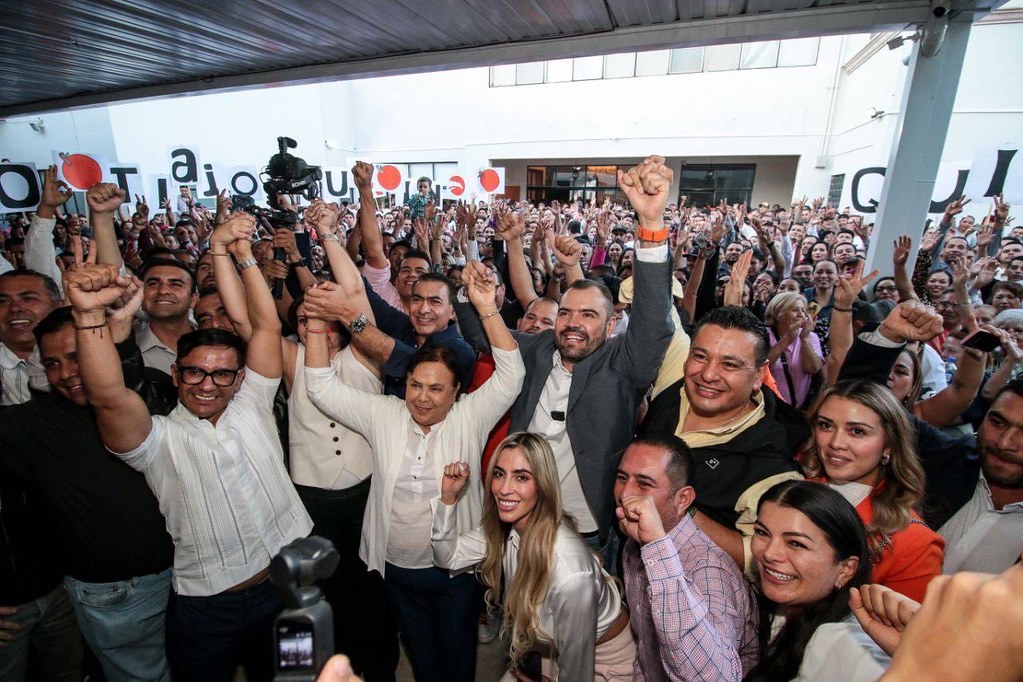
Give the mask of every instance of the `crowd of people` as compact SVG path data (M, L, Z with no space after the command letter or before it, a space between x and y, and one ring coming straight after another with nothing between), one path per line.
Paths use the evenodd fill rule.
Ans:
M980 225L955 200L921 236L911 272L914 234L897 236L891 266L864 274L873 225L825 203L696 206L668 201L673 172L655 155L617 176L623 202L438 202L426 177L405 207L381 208L373 194L371 165L353 167L358 204L276 198L297 221L288 228L261 211L233 211L225 193L209 211L184 189L158 212L109 183L87 191L88 216L64 210L71 193L49 168L35 213L9 215L0 251L0 680L232 680L240 666L248 680L272 680L275 668L274 622L284 605L268 577L269 561L292 540L316 534L333 542L341 562L321 587L333 611L336 652L321 680L394 680L401 643L420 682L474 680L477 644L499 636L507 651L506 680L903 680L926 678L1020 680L1023 627L1023 234L999 196Z

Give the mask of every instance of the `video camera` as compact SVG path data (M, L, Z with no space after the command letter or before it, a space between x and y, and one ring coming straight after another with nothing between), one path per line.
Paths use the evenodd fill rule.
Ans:
M339 556L331 541L316 535L295 540L283 548L270 564L269 577L280 593L287 608L277 617L274 626L275 662L275 680L300 681L314 681L333 652L334 645L332 609L315 583L331 576L338 566Z
M300 218L296 211L282 207L279 200L279 194L298 195L310 201L320 197L320 181L322 177L321 167L309 165L304 159L291 154L286 150L297 148L297 142L291 138L283 136L277 138L278 153L271 156L260 176L270 209L265 209L251 205L243 208L253 215L272 231L283 228L293 231ZM283 293L284 279L276 279L272 289L274 298L280 299ZM274 249L274 259L284 262L286 255L282 249Z

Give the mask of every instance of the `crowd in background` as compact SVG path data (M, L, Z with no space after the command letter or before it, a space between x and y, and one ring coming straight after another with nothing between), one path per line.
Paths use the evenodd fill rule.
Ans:
M35 214L8 214L0 250L0 679L227 680L241 665L250 681L273 677L275 619L283 604L267 577L269 560L291 541L314 533L334 542L341 564L322 589L335 614L335 647L366 680L394 680L400 638L418 680L474 680L477 644L500 636L508 653L507 680L875 679L942 674L954 679L1020 679L1019 605L1023 577L1023 235L1000 196L979 224L957 199L919 234L894 235L894 259L865 274L865 258L878 239L869 220L818 200L780 204L693 206L684 196L670 202L671 171L658 156L618 175L621 202L439 201L426 177L405 205L387 208L372 193L372 165L356 164L357 204L277 196L282 212L235 211L225 192L209 210L184 189L155 209L108 183L88 190L86 215L63 209L71 193L49 169ZM837 663L832 653L851 643L855 658Z

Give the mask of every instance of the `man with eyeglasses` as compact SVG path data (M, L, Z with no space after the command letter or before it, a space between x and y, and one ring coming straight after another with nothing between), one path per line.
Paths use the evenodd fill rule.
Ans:
M248 344L235 334L219 329L201 329L180 336L172 373L180 404L166 417L151 417L138 395L124 388L104 309L122 295L128 283L111 264L88 266L69 274L67 291L73 305L81 376L97 416L103 442L112 453L143 474L158 499L175 547L172 591L167 610L167 653L174 680L232 680L236 664L241 661L248 680L270 680L273 668L273 623L283 604L267 578L270 559L292 540L308 535L313 525L287 473L271 407L282 376L281 327L272 297L252 255L250 242L255 225L254 218L238 211L216 230L210 241L216 268L231 267L228 248L238 260L252 332Z

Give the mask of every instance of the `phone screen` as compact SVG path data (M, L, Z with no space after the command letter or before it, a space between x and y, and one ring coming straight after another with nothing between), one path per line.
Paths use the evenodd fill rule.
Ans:
M991 352L998 348L1001 344L999 337L982 330L977 330L966 337L963 341L963 346L969 348L977 349L983 352Z

